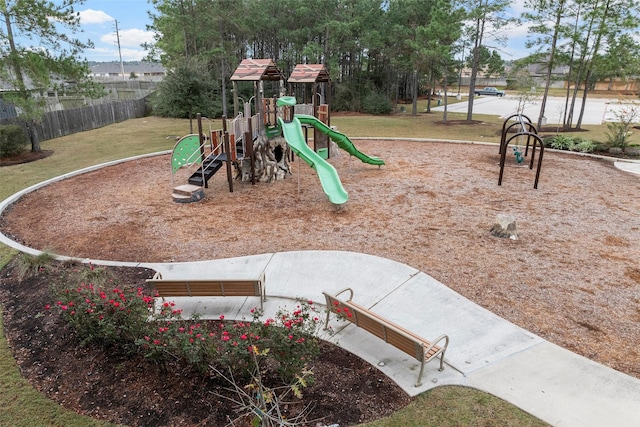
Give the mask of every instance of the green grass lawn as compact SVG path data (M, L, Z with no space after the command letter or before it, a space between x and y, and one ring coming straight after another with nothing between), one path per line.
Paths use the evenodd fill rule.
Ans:
M61 174L108 161L142 154L172 149L176 138L189 133L189 121L148 117L124 122L43 142L42 149L55 151L50 157L35 162L0 168L0 201L24 188ZM462 387L441 387L423 394L411 405L388 418L367 424L374 427L391 426L488 426L493 425L516 426L533 426L545 424L508 403L482 392ZM442 114L420 114L414 116L407 114L392 116L362 116L334 115L331 123L347 136L423 138L498 142L503 120L493 116L473 116L477 124L441 124ZM89 426L108 425L67 411L34 390L21 376L9 348L0 321L0 426ZM606 126L589 126L589 132L581 132L580 136L603 141ZM4 266L16 252L0 244L0 267ZM449 120L465 120L461 115L449 114ZM213 122L212 128L221 128L220 122ZM634 134L638 144L640 139Z

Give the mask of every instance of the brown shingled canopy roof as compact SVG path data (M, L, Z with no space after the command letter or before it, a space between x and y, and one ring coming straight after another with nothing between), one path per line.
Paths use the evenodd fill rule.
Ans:
M297 64L289 78L287 83L305 83L326 82L330 81L329 73L323 64Z
M284 80L284 77L281 71L271 59L244 59L238 66L231 78L231 81L257 81L264 80L275 81Z

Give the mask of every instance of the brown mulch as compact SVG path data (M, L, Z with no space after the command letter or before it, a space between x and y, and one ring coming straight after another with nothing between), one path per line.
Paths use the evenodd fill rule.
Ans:
M607 161L551 152L545 153L538 190L533 190L534 172L508 158L502 186L497 186L499 157L496 146L375 140L354 142L363 153L384 158L387 164L380 168L362 163L343 152L331 159L350 198L344 209L336 210L326 199L313 169L297 159L292 165L293 175L279 182L255 184L235 182L231 194L222 170L213 178L202 202L182 205L171 202L172 186L186 182L186 176L178 176L172 183L168 155L133 161L56 183L24 197L0 219L0 229L25 245L82 258L156 262L189 261L298 250L347 250L385 257L418 268L466 297L514 323L572 351L640 379L640 266L640 177L617 170ZM519 240L500 239L488 233L500 212L516 215Z
M50 156L55 152L52 150L42 150L38 152L24 151L15 155L3 157L0 158L0 167L11 166L18 164L27 163L43 159Z

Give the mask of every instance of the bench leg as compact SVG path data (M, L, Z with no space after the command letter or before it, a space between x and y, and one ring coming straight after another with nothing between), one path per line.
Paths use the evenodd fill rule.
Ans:
M416 384L413 386L418 387L420 387L422 384L421 380L422 378L425 362L425 360L422 360L422 361L418 377Z
M325 320L325 324L323 328L323 330L327 330L328 329L329 319L331 313L330 306L327 309L326 319Z

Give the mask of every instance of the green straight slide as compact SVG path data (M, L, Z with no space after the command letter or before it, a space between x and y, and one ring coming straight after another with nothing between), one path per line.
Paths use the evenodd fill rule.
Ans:
M359 151L347 136L339 132L332 129L314 116L300 114L296 114L295 117L298 118L301 123L313 126L317 130L325 134L335 142L342 149L346 151L351 155L356 157L365 163L375 165L383 165L386 163L382 159L375 157L371 157Z
M341 205L347 202L348 195L341 182L337 172L333 166L327 162L308 146L303 133L300 121L296 115L290 123L284 122L279 116L278 121L286 142L296 155L297 155L316 171L322 187L330 202L336 205Z

